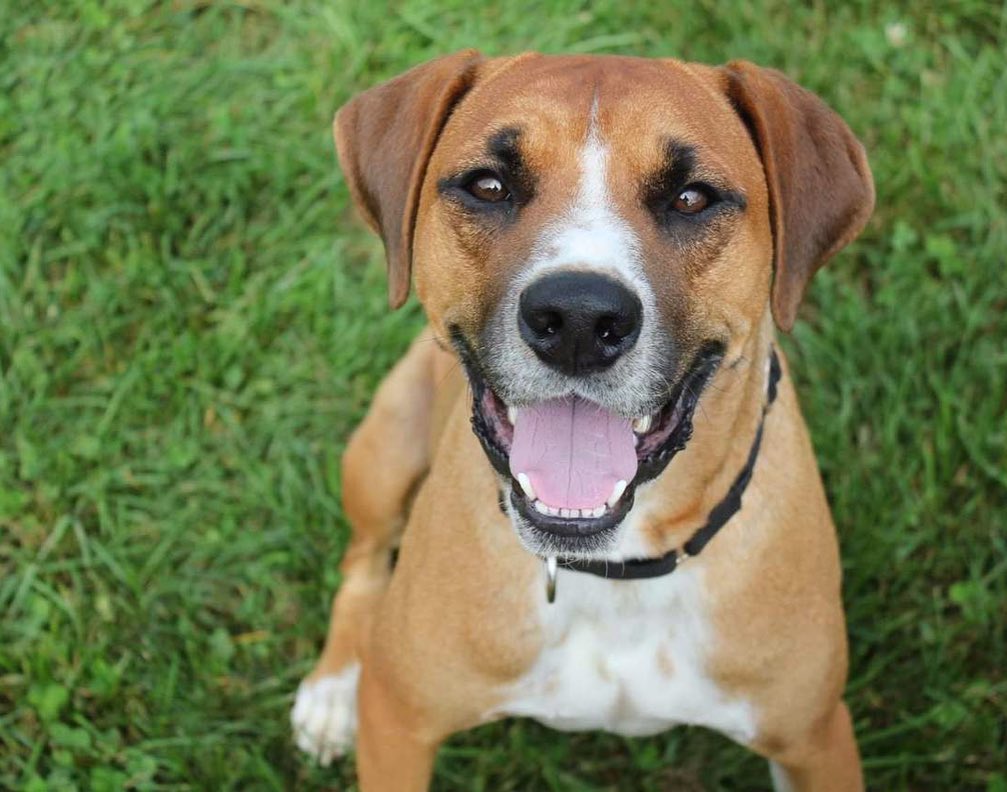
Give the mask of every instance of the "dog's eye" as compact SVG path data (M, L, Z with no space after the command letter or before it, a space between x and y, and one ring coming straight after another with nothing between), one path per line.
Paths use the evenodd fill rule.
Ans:
M490 172L481 172L472 178L464 188L476 198L487 203L498 203L510 199L511 194L500 178Z
M707 208L714 200L709 190L701 185L689 185L678 194L672 205L673 209L680 214L691 215L697 214Z

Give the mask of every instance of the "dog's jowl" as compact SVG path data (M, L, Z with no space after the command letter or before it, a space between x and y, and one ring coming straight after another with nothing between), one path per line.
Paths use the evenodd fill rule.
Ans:
M334 132L344 176L361 215L385 242L392 306L401 305L414 283L430 324L382 384L344 456L343 499L353 531L323 655L298 692L292 719L298 745L326 763L354 748L364 792L426 790L438 744L453 733L508 716L528 716L559 729L603 729L627 735L653 734L684 723L712 727L770 760L773 781L780 790L862 789L858 751L842 695L848 663L835 533L807 432L775 333L790 330L812 273L861 231L873 207L873 185L862 147L841 119L816 97L777 72L739 61L715 68L673 60L525 55L491 59L468 50L427 63L352 99L336 116Z

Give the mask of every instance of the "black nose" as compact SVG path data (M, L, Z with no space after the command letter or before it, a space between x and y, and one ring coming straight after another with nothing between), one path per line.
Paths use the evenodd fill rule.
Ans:
M541 277L524 289L520 297L519 324L521 336L541 360L552 368L568 375L584 375L606 369L634 345L639 335L642 316L642 306L637 296L617 281L599 274L579 272L563 272Z

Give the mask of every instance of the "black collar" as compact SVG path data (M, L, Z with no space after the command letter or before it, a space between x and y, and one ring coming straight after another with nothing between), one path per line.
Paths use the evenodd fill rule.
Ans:
M623 562L614 562L595 560L557 559L558 568L592 574L609 579L626 580L646 579L666 575L672 572L687 558L698 555L706 545L717 533L741 508L743 495L751 479L761 443L766 415L777 394L777 387L782 371L776 351L772 349L770 354L766 401L746 463L735 479L724 498L712 509L707 520L680 549L674 549L660 557L628 560Z

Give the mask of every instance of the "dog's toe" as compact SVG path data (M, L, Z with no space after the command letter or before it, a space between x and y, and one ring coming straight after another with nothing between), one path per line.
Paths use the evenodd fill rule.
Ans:
M315 758L324 766L347 753L353 746L357 723L356 694L359 675L359 665L355 664L336 674L303 681L298 689L291 717L295 740L298 747Z

